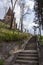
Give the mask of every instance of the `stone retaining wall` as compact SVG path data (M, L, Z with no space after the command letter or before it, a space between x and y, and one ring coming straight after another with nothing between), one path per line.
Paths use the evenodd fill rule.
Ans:
M3 65L13 65L13 61L15 64L15 60L18 54L19 53L14 53L16 54L12 54L8 59L6 59Z
M14 42L2 42L0 46L0 51L1 49L0 54L0 59L8 58L11 54L10 53L11 49L12 50L16 51L23 48L27 40L26 38L26 40L22 40Z
M0 57L1 59L3 55L4 58L7 58L10 54L8 53L12 50L16 51L17 49L21 48L21 46L23 42L24 41L19 41L17 42L2 42L2 45L0 47L0 51L1 49L0 53Z

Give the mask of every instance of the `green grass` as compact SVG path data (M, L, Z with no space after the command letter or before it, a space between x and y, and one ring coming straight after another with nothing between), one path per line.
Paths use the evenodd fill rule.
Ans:
M0 65L3 65L4 61L5 60L0 60Z
M5 23L0 21L0 28L10 28L10 25L9 24L5 24Z
M24 33L17 30L16 31L8 29L7 28L11 25L6 24L8 25L4 24L6 23L0 22L0 41L6 41L7 42L12 41L16 41L20 40L25 39L31 36L30 34Z
M11 41L16 41L28 38L29 36L30 38L30 34L18 32L19 31L7 30L9 29L0 28L0 41L8 41L6 42Z

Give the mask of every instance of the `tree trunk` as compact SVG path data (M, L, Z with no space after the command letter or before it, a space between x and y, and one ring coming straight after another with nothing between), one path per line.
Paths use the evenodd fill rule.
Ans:
M41 36L41 25L39 23L39 28L40 38Z
M11 20L10 29L12 29L13 20L14 18L14 14L11 16Z
M23 32L23 18L21 21L21 32Z

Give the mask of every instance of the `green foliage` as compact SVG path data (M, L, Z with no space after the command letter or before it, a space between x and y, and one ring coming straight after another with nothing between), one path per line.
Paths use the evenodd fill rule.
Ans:
M35 11L35 19L36 17L35 22L37 22L41 25L41 23L43 27L43 14L42 16L43 12L43 0L34 0L35 2L35 9L34 7ZM38 21L39 21L40 22L38 22Z
M43 36L41 36L40 39L40 43L43 44Z
M0 60L0 65L3 65L4 61L5 60Z
M10 25L9 24L5 24L5 23L0 21L0 28L10 28Z
M6 42L11 41L17 41L23 39L30 37L30 34L24 33L19 32L18 34L18 31L14 31L6 29L0 28L0 41L8 41Z
M38 36L40 43L41 44L43 44L43 36Z
M0 22L0 41L4 41L8 42L11 41L16 41L20 40L25 39L31 36L30 34L24 33L22 31L22 34L19 30L13 31L15 30L5 29L10 27L10 25L6 24L8 25L4 24L6 23Z

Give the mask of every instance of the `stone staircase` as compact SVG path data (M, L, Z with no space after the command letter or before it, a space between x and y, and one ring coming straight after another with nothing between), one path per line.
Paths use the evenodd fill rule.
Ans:
M36 40L37 38L35 36L31 38L28 42L25 47L25 50L37 50L37 43L36 45L37 41Z
M15 65L38 65L38 54L36 50L24 50L26 51L19 52L17 59L16 57Z
M36 38L34 37L32 37L26 45L25 49L21 51L20 51L16 59L14 64L12 65L39 65L39 64L38 60L39 62L38 57L38 53L37 49Z

